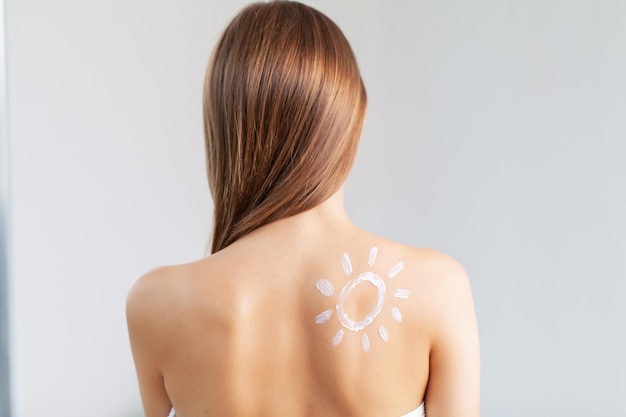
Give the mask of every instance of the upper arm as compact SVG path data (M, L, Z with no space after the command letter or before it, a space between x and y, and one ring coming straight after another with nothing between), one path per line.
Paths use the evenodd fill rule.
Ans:
M126 316L130 342L137 375L144 410L146 417L167 417L171 407L171 403L166 392L162 373L160 368L164 352L164 340L166 336L162 320L163 316L162 310L163 293L160 283L167 271L163 268L157 268L141 276L134 284L128 294L126 304Z
M425 401L428 417L454 417L458 416L475 417L480 416L480 360L478 330L469 280L465 271L456 261L446 256L444 269L440 277L436 295L437 303L430 358L430 373Z

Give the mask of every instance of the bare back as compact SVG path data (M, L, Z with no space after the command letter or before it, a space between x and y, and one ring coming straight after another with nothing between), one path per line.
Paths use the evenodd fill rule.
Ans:
M258 230L215 255L194 263L158 268L137 281L135 292L152 294L141 327L145 335L132 344L141 384L141 367L157 366L165 394L153 417L166 416L170 401L176 408L178 416L311 416L398 417L414 409L424 400L431 366L431 350L441 308L445 305L450 259L435 251L411 248L371 235L349 224L325 228L318 226L300 227L286 219ZM137 352L143 350L150 352L138 359Z

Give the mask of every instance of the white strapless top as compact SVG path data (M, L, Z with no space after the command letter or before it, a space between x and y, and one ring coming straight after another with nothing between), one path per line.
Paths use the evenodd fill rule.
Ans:
M422 403L422 404L418 406L419 407L402 416L400 417L425 417L425 403Z
M399 417L425 417L425 406L423 402L419 407L413 410L408 413L401 416ZM168 416L169 417L176 417L175 411L173 407Z

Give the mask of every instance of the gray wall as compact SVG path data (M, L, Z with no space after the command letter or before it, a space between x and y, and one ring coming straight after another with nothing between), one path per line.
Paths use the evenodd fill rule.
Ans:
M370 105L359 155L346 189L347 209L356 222L372 231L409 244L436 248L454 256L466 267L472 281L481 334L483 416L626 416L626 264L626 42L626 2L603 0L360 1L310 0L341 26L356 50L368 90ZM11 317L12 375L15 417L142 415L126 333L123 308L126 291L136 276L157 265L189 261L201 257L210 227L211 206L204 176L200 105L202 77L209 54L221 29L245 1L79 1L7 0L11 213L9 274Z

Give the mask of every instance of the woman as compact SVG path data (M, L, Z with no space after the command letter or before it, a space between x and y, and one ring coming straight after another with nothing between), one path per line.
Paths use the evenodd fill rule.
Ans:
M462 267L447 255L423 248L411 248L368 233L352 224L343 208L343 184L352 165L366 111L366 94L353 52L339 28L323 14L297 2L254 3L239 13L225 30L214 51L205 81L204 98L205 140L209 183L215 206L212 255L193 263L156 268L139 278L129 293L127 304L128 327L146 417L163 417L240 416L398 417L402 416L469 417L479 416L479 353L476 321L468 278Z

